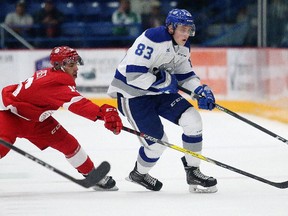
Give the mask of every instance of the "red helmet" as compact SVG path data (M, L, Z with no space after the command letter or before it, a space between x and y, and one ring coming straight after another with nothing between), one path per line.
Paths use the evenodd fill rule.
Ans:
M59 46L61 47L56 47L52 49L50 56L50 62L54 67L58 68L62 66L65 66L65 64L73 63L77 63L81 65L83 65L84 64L82 59L78 54L76 50L71 48L67 46Z

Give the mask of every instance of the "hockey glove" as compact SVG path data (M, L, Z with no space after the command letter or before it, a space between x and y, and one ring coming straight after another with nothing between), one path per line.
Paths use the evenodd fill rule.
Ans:
M206 85L201 85L203 86L198 86L194 91L194 93L200 96L200 97L197 98L198 103L198 107L201 109L212 110L215 108L215 99L212 90Z
M170 73L163 71L165 70L160 70L155 76L156 76L156 80L152 85L151 87L155 88L161 92L166 93L177 93L178 89L177 90L177 85L178 83L176 78L175 75L170 74Z
M118 134L121 132L123 126L121 118L119 116L118 112L116 108L107 104L105 104L100 107L100 114L99 118L100 120L104 120L104 125L107 129L111 131L115 134L117 135Z

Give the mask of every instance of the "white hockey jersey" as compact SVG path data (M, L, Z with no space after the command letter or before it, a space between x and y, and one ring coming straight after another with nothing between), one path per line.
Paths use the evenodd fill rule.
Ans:
M185 46L181 46L173 44L173 38L164 26L159 26L161 27L152 28L145 31L137 38L132 46L127 51L126 55L117 68L115 75L108 89L108 94L113 98L117 97L117 93L119 93L126 98L131 98L146 95L151 95L162 94L161 92L153 90L150 86L155 82L156 77L153 73L158 70L165 70L170 73L175 75L180 85L193 91L197 87L200 85L200 81L192 69L190 58L190 44L187 40Z

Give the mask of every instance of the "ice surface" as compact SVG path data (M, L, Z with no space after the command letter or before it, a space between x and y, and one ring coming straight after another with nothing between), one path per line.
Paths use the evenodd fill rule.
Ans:
M66 111L60 110L54 115L65 128L77 138L96 165L105 160L109 161L112 167L110 173L115 179L120 190L116 192L96 192L91 189L85 189L13 151L0 161L0 216L17 215L26 216L67 216L84 216L88 215L107 216L191 216L231 215L236 216L288 216L288 189L279 189L212 164L202 161L201 166L203 173L214 176L218 181L218 192L214 194L189 194L185 179L185 174L180 159L183 154L172 149L167 149L164 153L156 166L152 169L150 174L163 182L164 186L160 192L152 192L125 180L126 175L133 169L139 145L137 137L124 131L118 136L103 128L103 121L94 123ZM288 145L224 113L214 111L212 112L201 112L204 125L204 146L202 154L205 156L272 181L280 182L288 180ZM18 139L15 145L24 150L76 178L83 178L68 163L64 156L52 149L48 149L42 152L26 140ZM288 125L256 117L240 114L287 139ZM165 127L170 143L181 146L181 128L164 121ZM125 126L130 126L123 117Z

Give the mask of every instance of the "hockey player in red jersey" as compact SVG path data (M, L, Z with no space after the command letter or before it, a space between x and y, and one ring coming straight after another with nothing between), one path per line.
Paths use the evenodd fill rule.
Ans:
M2 100L5 109L0 111L0 138L14 145L17 137L21 138L25 138L42 150L51 147L63 153L71 165L80 173L86 176L94 169L94 164L90 158L78 142L58 121L51 116L58 108L63 107L76 114L94 121L99 120L103 120L106 128L116 134L120 134L122 127L122 122L115 107L106 104L99 106L82 96L76 89L75 79L77 78L78 65L83 65L83 62L76 50L66 46L56 47L51 51L50 60L52 67L36 71L33 76L21 83L5 87L2 91ZM110 176L106 176L94 186L94 190L117 190L116 181ZM6 147L0 145L0 158L2 158L11 150Z

